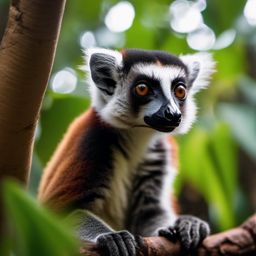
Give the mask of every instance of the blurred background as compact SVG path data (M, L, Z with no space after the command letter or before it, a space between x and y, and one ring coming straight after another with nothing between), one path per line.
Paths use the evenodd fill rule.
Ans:
M198 94L197 99L199 108L197 122L187 135L177 138L180 146L180 174L177 179L175 187L181 206L181 212L194 214L210 221L214 231L220 231L237 225L256 210L256 0L216 0L212 1L198 0L193 1L183 0L146 0L134 1L96 0L67 1L54 67L44 101L40 119L37 130L30 184L29 189L35 196L42 171L70 122L91 104L87 91L86 76L78 67L84 63L83 50L93 46L117 49L123 48L139 48L164 50L176 54L183 54L204 51L212 52L217 63L217 71L209 88ZM9 1L0 0L0 38L2 37L8 13Z

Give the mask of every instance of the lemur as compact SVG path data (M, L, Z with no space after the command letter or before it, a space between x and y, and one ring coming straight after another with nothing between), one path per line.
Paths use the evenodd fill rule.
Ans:
M177 165L175 141L170 135L186 133L194 122L196 115L196 109L193 97L199 90L207 86L209 78L214 70L214 61L209 53L198 53L191 55L175 56L165 52L134 49L124 49L119 51L97 48L87 49L85 70L88 71L91 99L91 107L72 123L45 170L41 182L39 190L39 199L57 211L83 209L92 213L98 221L113 228L112 232L99 231L97 225L93 223L94 218L89 218L93 222L83 226L82 221L79 234L81 239L93 238L110 256L119 256L136 255L137 242L136 235L147 236L161 235L173 240L176 235L184 249L189 250L195 248L209 233L209 227L207 223L193 216L178 216L172 203L172 185L177 172Z

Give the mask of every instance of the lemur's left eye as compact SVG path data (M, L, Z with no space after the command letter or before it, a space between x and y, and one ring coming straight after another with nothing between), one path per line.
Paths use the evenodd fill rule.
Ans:
M144 96L148 95L150 91L148 86L145 84L139 84L135 87L135 91L138 96Z
M179 84L175 87L174 92L175 96L180 100L185 100L187 96L187 92L186 88L183 84Z

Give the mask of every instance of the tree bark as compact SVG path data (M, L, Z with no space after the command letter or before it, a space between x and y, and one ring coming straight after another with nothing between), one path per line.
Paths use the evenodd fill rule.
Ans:
M10 5L8 21L5 32L0 45L0 157L0 184L6 176L15 178L25 185L27 184L30 170L35 129L37 124L39 112L53 62L62 19L66 0L13 0ZM3 222L2 213L0 212L0 231L2 234Z
M200 247L193 255L204 256L210 256L233 255L239 255L256 256L256 213L239 227L220 233L210 236L205 239ZM139 247L139 251L138 255L143 256L181 256L190 255L181 250L180 244L171 242L162 237L147 237L143 239L143 243ZM105 256L104 252L97 248L95 244L90 243L89 245L88 243L82 247L80 251L82 255L93 256Z

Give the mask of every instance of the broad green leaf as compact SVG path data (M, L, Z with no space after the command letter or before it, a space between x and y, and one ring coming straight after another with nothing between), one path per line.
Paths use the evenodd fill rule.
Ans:
M227 199L231 202L234 201L234 196L236 192L237 186L237 152L235 143L230 130L227 124L221 123L217 123L215 128L210 137L211 155L216 167L217 173L220 178L220 181L225 191Z
M189 135L181 139L181 167L182 175L183 179L190 182L203 194L205 198L215 211L215 224L222 230L226 228L232 227L234 224L234 217L232 211L232 201L228 200L226 193L226 189L224 188L222 183L218 174L218 170L210 151L211 142L210 138L209 133L197 127L192 130Z
M46 209L39 205L37 201L30 196L13 181L7 180L4 184L3 188L4 194L4 205L7 218L7 225L11 228L9 240L11 246L11 250L15 255L22 256L36 256L34 255L43 256L65 256L78 255L79 244L75 240L71 230L64 221L46 210Z
M227 122L228 122L233 133L238 142L246 151L252 158L256 159L256 111L255 107L250 106L242 104L221 103L218 108L220 116Z

